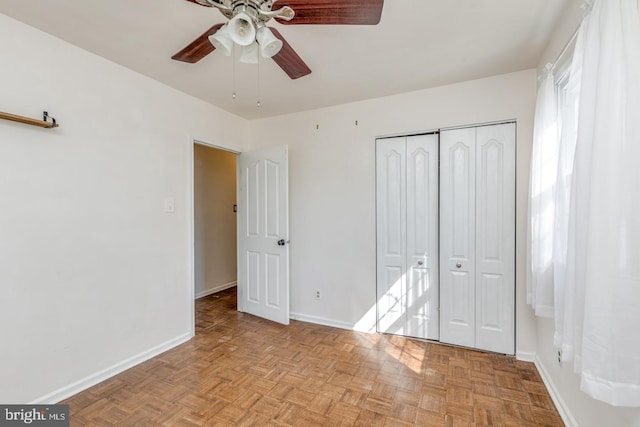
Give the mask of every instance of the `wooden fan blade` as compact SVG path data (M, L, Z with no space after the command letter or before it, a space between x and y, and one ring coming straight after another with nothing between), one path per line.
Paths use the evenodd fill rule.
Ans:
M290 21L278 20L283 24L335 24L358 25L375 25L380 22L384 0L277 0L273 5L272 10L276 10L284 6L289 6L294 10L295 14L294 18Z
M296 79L307 75L311 73L311 70L284 38L276 29L270 27L270 29L275 36L283 42L283 45L280 51L275 55L272 58L291 79Z
M172 59L184 62L193 63L197 62L215 50L215 47L210 42L208 38L211 35L217 32L224 24L220 23L215 25L208 30L179 52L172 56Z
M187 0L188 1L202 6L209 7L213 7L210 5L202 4L195 0Z

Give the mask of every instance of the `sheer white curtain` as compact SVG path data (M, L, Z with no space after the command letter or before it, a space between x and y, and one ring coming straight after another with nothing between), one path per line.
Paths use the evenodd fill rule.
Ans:
M562 350L564 360L573 360L574 349L574 305L569 303L575 299L575 289L567 287L567 257L569 242L571 188L573 177L574 159L577 136L580 93L583 59L585 27L589 22L585 21L578 35L572 60L566 84L562 86L561 104L559 108L560 137L558 153L557 173L555 189L555 208L553 254L554 282L555 326L554 345Z
M558 149L557 107L556 98L555 82L550 63L548 64L539 86L536 103L532 157L530 176L528 228L527 285L527 302L533 306L536 315L544 317L553 317L554 311L553 264L554 192L556 177Z
M581 389L595 398L619 406L640 406L640 261L640 21L637 0L595 0L591 13L586 19L581 30L583 41L579 112L568 232L567 271L561 310L564 322L558 334L564 348L572 349L564 357L573 360L576 371L581 375Z

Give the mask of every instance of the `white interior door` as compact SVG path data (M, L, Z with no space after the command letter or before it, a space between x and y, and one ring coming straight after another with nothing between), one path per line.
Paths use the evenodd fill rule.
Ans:
M289 324L289 256L288 233L288 147L276 147L267 149L243 153L238 155L238 310L284 324Z
M438 211L437 207L438 197L438 137L433 134L417 136L381 139L376 142L377 184L377 258L378 331L382 332L437 340L439 336L438 317L438 244L437 237Z
M440 252L440 293L441 297L440 320L441 324L440 338L443 342L475 348L475 207L476 201L475 184L476 128L471 128L440 131Z
M514 355L515 350L514 334L515 302L515 123L477 127L476 230L477 237L476 252L476 348Z

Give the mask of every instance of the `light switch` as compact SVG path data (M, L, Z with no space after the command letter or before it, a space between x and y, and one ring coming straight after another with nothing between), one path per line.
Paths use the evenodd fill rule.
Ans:
M171 197L167 197L164 201L164 212L167 213L174 213L175 211L175 199Z

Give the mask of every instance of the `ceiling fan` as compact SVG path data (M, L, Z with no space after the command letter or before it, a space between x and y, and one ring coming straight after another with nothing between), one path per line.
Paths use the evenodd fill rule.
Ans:
M283 24L313 24L376 25L380 21L384 0L185 0L203 6L216 8L230 21L214 25L182 50L174 55L172 59L194 64L217 49L229 56L234 43L242 47L241 62L257 62L259 53L265 58L271 57L291 79L296 79L312 73L308 66L275 28L266 26L267 22L274 18Z

